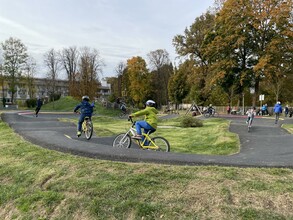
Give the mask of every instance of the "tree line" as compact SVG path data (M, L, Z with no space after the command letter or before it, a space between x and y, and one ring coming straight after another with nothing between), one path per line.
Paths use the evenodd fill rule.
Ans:
M43 61L47 71L46 76L46 88L50 96L54 98L58 94L56 82L59 78L60 71L65 71L69 85L69 95L80 98L81 94L87 94L92 98L96 97L97 90L99 85L99 75L101 74L104 63L99 54L98 50L87 47L78 48L74 46L58 51L51 49L43 55ZM5 97L4 90L4 83L8 82L8 89L11 94L11 102L14 103L18 85L25 83L27 87L29 95L32 99L35 95L34 77L37 70L37 65L35 60L28 54L27 48L19 39L11 37L2 43L1 42L3 60L0 64L0 82L2 86L2 97Z
M292 0L242 0L238 1L230 0L217 0L213 8L200 16L181 34L176 35L173 39L173 44L181 60L178 67L172 65L165 50L159 49L148 54L150 69L146 69L146 62L140 57L134 57L128 60L126 64L120 63L117 67L117 77L111 80L114 86L113 91L116 96L124 96L138 104L149 98L157 99L159 104L166 104L170 101L176 104L184 102L195 102L201 105L212 103L219 105L230 105L238 106L242 104L256 106L258 102L258 95L264 94L268 103L272 105L276 101L293 102L292 89L293 76L292 67L292 48L293 44L292 21Z
M174 36L172 43L180 60L179 64L174 65L170 60L168 52L163 48L148 52L146 61L142 56L134 56L118 64L115 70L117 75L107 78L112 87L112 101L122 97L129 103L141 107L147 98L156 100L159 106L166 105L170 102L177 104L184 102L195 102L200 105L205 105L209 104L238 106L243 105L258 105L258 95L264 94L266 102L271 105L278 100L285 102L293 102L292 88L293 76L292 66L293 38L292 24L293 19L292 0L242 0L238 1L230 0L215 0L214 7L195 19L193 23L185 29L184 33ZM57 77L58 70L62 69L66 72L69 83L69 95L78 96L82 94L88 94L93 97L96 91L90 90L97 86L99 75L102 71L104 63L96 49L71 47L58 51L52 49L45 54L44 61L48 70L48 78L53 79ZM16 75L24 72L16 70L21 66L16 66L10 54L12 49L9 42L14 39L10 39L2 45L4 57L2 68L5 74L11 76L10 89L13 95L15 83L12 79ZM33 71L33 62L21 62L28 59L24 45L19 47L24 53L19 52L18 64L25 63L27 75L31 75Z

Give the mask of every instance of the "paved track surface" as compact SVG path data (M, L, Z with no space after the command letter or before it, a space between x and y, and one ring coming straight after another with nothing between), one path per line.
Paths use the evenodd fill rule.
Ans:
M2 120L9 124L13 129L27 140L42 147L69 153L95 158L118 161L139 162L150 162L168 164L191 165L217 165L228 166L251 167L288 167L293 168L293 136L280 127L282 123L293 123L292 119L282 120L276 125L272 119L264 118L255 118L251 132L247 132L247 126L245 123L245 118L240 116L233 116L227 117L231 122L230 131L239 134L241 145L241 149L239 153L231 156L215 156L201 155L158 152L147 150L142 150L135 147L128 149L113 148L111 145L114 137L100 138L94 135L90 141L86 140L85 137L76 138L76 126L71 123L58 122L58 118L79 117L73 114L60 114L40 113L38 118L34 117L33 112L8 112L2 114ZM171 144L171 152L172 150L172 142Z

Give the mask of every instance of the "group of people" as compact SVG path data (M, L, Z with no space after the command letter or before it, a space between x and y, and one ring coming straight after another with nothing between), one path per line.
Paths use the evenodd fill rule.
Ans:
M137 139L143 139L142 130L143 128L145 133L152 132L156 131L157 127L157 116L158 112L155 107L156 103L152 100L148 100L145 104L146 105L145 109L139 111L135 113L130 114L129 117L145 116L145 120L137 121L135 125L136 127L137 135L132 138ZM82 123L83 123L85 117L91 117L93 112L94 102L90 104L88 96L82 96L82 102L75 107L74 110L75 114L80 108L80 115L77 127L77 136L79 137L81 134ZM278 101L275 105L273 109L275 116L275 123L277 124L281 113L284 112L280 101ZM249 123L250 120L250 127L254 118L257 114L255 107L252 107L246 111L247 118L246 122ZM266 103L262 108L262 112L265 114L269 114ZM289 113L289 109L288 104L285 109L285 116L287 117ZM206 110L209 112L212 112L214 108L211 104ZM230 107L227 111L231 111ZM36 116L38 111L36 110ZM292 111L291 114L292 117Z
M282 114L283 110L283 108L280 101L279 102L278 100L273 109L273 111L275 115L275 124L277 124L280 116ZM257 115L256 109L257 108L253 107L249 109L248 109L246 113L247 117L246 123L248 123L251 119L251 123L255 115ZM286 118L289 114L289 117L292 117L293 111L289 111L289 107L287 104L286 107L284 109L285 116ZM262 111L264 114L268 114L267 106L266 104L262 106Z
M156 131L157 127L157 117L158 111L155 107L156 105L155 101L151 100L147 100L145 104L146 105L145 109L136 112L129 115L132 119L132 117L145 116L145 120L136 121L135 125L136 127L137 134L132 138L136 139L140 139L143 140L142 129L144 129L144 133L148 133L148 132L152 133ZM77 127L77 136L79 137L81 134L82 124L86 116L87 117L91 117L93 112L94 105L93 101L90 105L89 100L90 100L88 96L83 96L82 98L82 102L79 104L74 108L74 112L76 113L80 110L80 115Z

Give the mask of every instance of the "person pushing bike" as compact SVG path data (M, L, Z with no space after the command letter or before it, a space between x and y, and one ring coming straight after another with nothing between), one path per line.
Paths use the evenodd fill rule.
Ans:
M82 96L82 102L79 104L74 108L74 112L77 113L78 109L80 109L80 115L77 127L77 135L79 138L81 134L82 124L86 116L91 118L93 111L94 106L94 102L90 104L89 101L89 97L87 96Z
M144 120L138 121L136 121L135 125L137 133L138 134L132 137L135 139L141 140L143 139L142 130L141 132L142 127L144 129L144 133L148 133L149 131L152 133L156 131L157 127L157 121L158 121L157 117L158 111L155 107L156 102L152 100L148 100L145 104L146 105L145 109L141 110L130 115L129 116L130 118L135 117L142 116L144 115L145 116Z

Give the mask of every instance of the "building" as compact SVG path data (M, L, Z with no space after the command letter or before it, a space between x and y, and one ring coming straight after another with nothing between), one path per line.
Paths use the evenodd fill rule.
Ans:
M52 91L51 81L45 78L34 78L31 83L26 80L21 80L16 87L17 91L14 95L15 104L16 103L19 105L24 104L26 100L34 98L42 98L46 99L49 98ZM67 80L55 80L55 89L54 93L59 94L63 97L69 95L69 85ZM0 86L0 97L2 101L4 96L7 105L11 104L11 98L12 94L9 90L8 82L4 80ZM111 85L106 82L106 80L102 79L101 85L97 90L97 97L101 97L106 98L111 94ZM31 86L28 85L31 84Z

